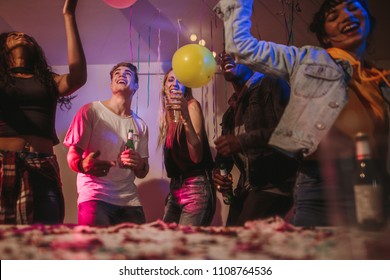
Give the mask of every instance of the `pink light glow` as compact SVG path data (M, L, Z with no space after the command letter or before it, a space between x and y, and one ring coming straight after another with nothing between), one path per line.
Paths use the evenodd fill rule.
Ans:
M114 8L122 9L127 8L131 6L136 3L137 0L103 0L105 3Z

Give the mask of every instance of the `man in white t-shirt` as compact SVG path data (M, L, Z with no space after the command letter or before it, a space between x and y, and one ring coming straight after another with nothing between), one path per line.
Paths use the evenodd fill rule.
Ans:
M138 79L137 68L132 64L123 62L114 66L110 73L112 97L104 101L96 101L83 106L76 114L64 139L64 143L69 149L67 156L68 163L71 169L77 172L78 208L78 223L85 225L111 225L126 222L131 222L139 224L146 222L143 209L138 197L137 187L134 182L135 178L144 178L149 171L148 156L148 129L146 123L131 110L132 99L138 87ZM134 150L125 148L128 132L131 128L134 132Z

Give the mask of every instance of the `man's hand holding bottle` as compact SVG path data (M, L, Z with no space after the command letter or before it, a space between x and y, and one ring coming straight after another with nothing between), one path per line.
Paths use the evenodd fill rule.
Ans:
M139 153L131 149L125 149L120 155L120 161L124 168L129 168L135 171L143 169L144 165Z

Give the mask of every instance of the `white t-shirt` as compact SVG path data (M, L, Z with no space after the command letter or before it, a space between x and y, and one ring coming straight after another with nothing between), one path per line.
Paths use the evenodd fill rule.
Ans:
M68 147L74 145L84 150L86 154L99 150L101 152L99 159L104 160L117 161L116 166L112 167L106 177L98 177L81 173L77 174L78 203L93 200L100 200L112 204L122 206L140 206L137 188L134 183L135 175L131 169L121 168L118 163L120 154L124 149L129 129L133 129L134 133L134 138L135 150L140 154L141 158L148 158L148 129L146 123L133 112L131 116L127 117L122 117L117 115L107 108L99 101L95 101L84 106L77 112L64 139L64 145Z

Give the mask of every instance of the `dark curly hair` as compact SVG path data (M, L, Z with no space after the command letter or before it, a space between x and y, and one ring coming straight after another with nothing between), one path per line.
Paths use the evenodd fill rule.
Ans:
M57 74L53 73L52 68L47 64L47 60L44 53L42 49L33 37L26 35L25 36L33 45L32 51L30 57L28 57L27 64L32 67L34 74L44 86L48 92L54 92L56 96L57 101L60 105L61 110L62 108L70 109L71 105L71 101L75 96L61 96L59 92L56 84L52 76ZM7 86L14 86L15 80L10 73L10 56L6 46L7 37L13 32L5 32L0 34L0 82Z
M326 35L325 30L325 25L326 15L328 11L336 6L341 3L347 0L325 0L322 4L319 10L315 13L309 26L309 30L315 34L319 42L322 47L327 48L331 47L330 43L323 42ZM367 12L369 16L370 22L370 29L369 34L371 35L375 27L376 20L375 19L370 12L367 0L355 0L360 3Z

